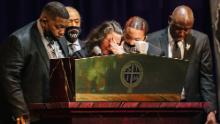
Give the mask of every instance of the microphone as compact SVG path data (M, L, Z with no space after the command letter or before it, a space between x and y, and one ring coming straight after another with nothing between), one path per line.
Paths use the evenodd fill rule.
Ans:
M101 50L99 46L95 46L92 50L92 54L93 53L97 56L102 56L103 55Z
M65 31L65 34L64 35L67 40L72 43L76 41L78 39L80 32L80 27L72 26L68 27L67 27Z

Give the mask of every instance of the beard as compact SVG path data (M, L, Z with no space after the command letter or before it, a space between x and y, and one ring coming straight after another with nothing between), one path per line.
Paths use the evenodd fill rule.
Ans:
M44 37L51 43L55 42L53 41L58 41L59 39L55 37L51 31L49 30L45 30L44 33Z

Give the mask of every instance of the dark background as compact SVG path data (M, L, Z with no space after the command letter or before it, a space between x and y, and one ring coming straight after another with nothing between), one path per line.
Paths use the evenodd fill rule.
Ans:
M194 10L195 22L194 28L198 30L206 33L211 37L211 23L209 7L209 0L60 0L63 4L73 6L79 10L81 14L82 18L82 30L81 39L84 39L91 29L106 20L114 20L119 21L122 26L123 26L125 22L129 17L134 16L139 16L147 20L149 24L150 28L149 33L163 28L167 26L168 17L176 6L183 4L190 6ZM46 3L53 0L0 0L0 13L1 17L0 22L0 42L4 41L8 35L17 29L32 21L36 20L39 16L42 8Z

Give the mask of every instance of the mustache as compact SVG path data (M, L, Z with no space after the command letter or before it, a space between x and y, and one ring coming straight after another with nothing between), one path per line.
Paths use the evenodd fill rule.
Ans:
M44 33L44 37L50 42L56 41L60 39L56 38L50 30L45 30Z

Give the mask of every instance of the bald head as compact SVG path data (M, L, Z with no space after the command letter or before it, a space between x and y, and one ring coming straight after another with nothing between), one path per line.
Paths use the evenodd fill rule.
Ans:
M174 23L180 26L187 27L191 28L193 26L194 20L193 12L192 12L191 8L187 7L189 6L181 5L183 6L179 6L175 8L171 16L170 15L171 21L171 23Z
M194 23L194 18L192 10L188 6L182 5L177 7L176 7L173 12L171 16L170 14L170 21L169 19L170 28L170 32L173 39L177 41L181 41L185 39L188 34L190 33Z
M68 6L66 8L68 12L70 17L69 18L69 26L73 26L80 27L81 23L81 18L79 13L74 7Z

